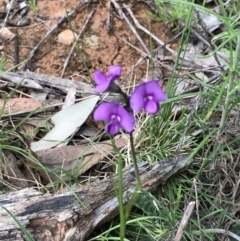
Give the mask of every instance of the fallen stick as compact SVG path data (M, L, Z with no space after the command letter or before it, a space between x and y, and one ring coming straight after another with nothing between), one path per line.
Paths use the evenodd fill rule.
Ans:
M133 13L128 5L123 4L124 8L127 9L127 10L135 24L137 28L141 30L147 34L162 46L165 46L166 50L167 50L175 56L177 55L177 53L169 47L167 46L166 45L166 44L158 38L152 33L140 24L136 18L135 17Z
M18 86L21 82L21 86L22 86L39 90L44 92L44 88L43 86L51 87L52 90L57 89L63 91L64 93L68 93L69 89L72 88L76 88L77 94L78 96L87 97L92 95L96 95L96 94L92 85L82 82L69 79L63 79L58 77L54 77L49 75L43 74L27 71L24 71L20 72L16 72L18 73L10 72L2 72L0 79L13 83ZM113 93L104 93L103 95L102 93L102 98L108 101L112 101L119 102L124 101L122 100L120 95Z
M176 235L174 239L174 241L181 241L184 231L191 216L191 215L196 203L194 202L190 202L187 207L185 211L180 224Z
M74 191L62 194L44 194L33 189L29 188L7 194L0 197L0 205L10 211L31 234L36 241L45 240L57 241L68 240L76 240L81 241L85 240L95 228L115 217L119 211L118 200L115 194L115 186L118 182L118 176L115 175L111 178L107 178L100 181L95 180L94 182L76 189ZM139 170L143 188L146 191L154 191L160 184L164 184L169 177L185 169L190 164L185 162L185 157L178 157L177 162L176 160L162 161L151 164L144 162L139 164ZM20 228L4 209L0 207L0 241L22 241L26 240ZM123 178L124 196L129 198L135 190L136 180L133 166L129 166L123 170ZM124 200L126 204L126 197Z
M150 54L150 52L143 41L139 34L138 34L136 30L122 10L122 9L118 3L114 0L111 0L111 1L114 5L117 10L120 14L121 17L125 20L128 25L130 29L134 34L138 40L139 41L146 52L148 54Z

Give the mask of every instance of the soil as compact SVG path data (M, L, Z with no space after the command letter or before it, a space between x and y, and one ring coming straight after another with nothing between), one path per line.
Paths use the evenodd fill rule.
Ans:
M29 70L54 76L60 76L62 71L64 62L70 53L71 46L60 43L57 40L58 34L67 29L71 29L78 34L92 9L96 10L95 11L79 41L79 45L83 54L81 57L79 49L75 48L72 54L68 65L63 76L65 78L69 78L90 83L91 81L86 70L82 57L83 57L91 74L97 69L107 72L108 66L114 64L123 64L123 77L127 74L143 54L122 40L123 39L131 44L138 49L144 52L144 50L139 42L124 20L117 17L117 10L110 11L111 21L111 27L110 31L107 30L106 25L109 13L107 5L110 1L100 1L96 4L90 4L84 7L74 15L70 17L69 21L62 24L54 31L50 35L39 47L32 59L32 64L28 66ZM18 32L19 63L22 63L26 59L30 52L44 36L49 29L56 23L59 17L65 15L66 11L70 11L79 5L79 0L59 0L55 1L45 0L37 0L38 13L35 13L30 10L26 15L30 20L30 25L23 27L7 27L13 32ZM148 29L166 44L172 37L171 29L163 23L153 20L147 12L151 10L147 4L143 2L135 2L131 9L141 25ZM134 70L133 74L126 79L125 85L129 85L130 81L138 82L145 78L151 78L151 76L146 76L148 64L148 59L144 59ZM7 60L6 70L14 66L14 57L15 49L13 40L8 43L3 44L2 50ZM142 39L150 50L160 46L154 41L150 41L150 37L146 34L139 30L138 32ZM177 42L171 42L168 46L175 50L177 47ZM5 3L0 3L0 11L4 11ZM124 13L131 19L127 12ZM19 69L23 66L20 64Z

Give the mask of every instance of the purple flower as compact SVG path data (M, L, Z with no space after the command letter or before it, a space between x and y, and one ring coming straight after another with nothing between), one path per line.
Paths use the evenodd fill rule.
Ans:
M163 101L167 100L167 96L163 91L157 80L150 80L152 81L145 82L136 87L135 91L131 94L130 101L130 105L132 109L136 112L138 112L142 110L143 109L150 114L156 114L159 110L160 108L159 101Z
M103 101L96 109L94 113L94 119L97 121L104 121L108 122L105 127L106 132L110 133L112 135L119 133L119 131L120 127L124 128L127 132L129 132L133 131L135 124L135 120L132 114L131 114L121 105L116 103L104 102Z
M106 75L102 72L100 70L96 70L94 74L94 80L97 85L97 86L95 89L96 92L101 93L107 90L110 86L114 80L118 79L121 75L122 65L113 65L108 68L108 74Z

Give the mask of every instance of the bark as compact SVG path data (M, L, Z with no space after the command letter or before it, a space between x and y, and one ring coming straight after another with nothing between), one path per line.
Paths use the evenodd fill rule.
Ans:
M50 87L52 91L53 90L56 89L68 94L69 87L70 88L76 88L77 94L78 95L85 97L93 95L96 95L96 93L93 86L84 82L67 79L60 78L38 73L32 72L24 71L16 73L12 72L3 72L0 77L0 78L8 83L9 82L29 88L34 89L41 91L48 91ZM121 95L114 93L106 93L108 94L103 94L105 100L108 101L124 101L124 100Z
M119 210L118 203L115 193L115 188L118 181L116 174L112 178L108 178L90 183L79 188L72 192L61 194L44 194L33 189L29 188L3 195L0 198L0 205L12 212L15 216L34 238L37 241L61 241L59 240L74 241L85 240L94 229L103 223L111 219L117 215ZM139 165L139 169L141 177L143 189L151 192L157 188L160 184L164 184L169 177L187 167L184 157L180 157L176 160L162 161L151 164L144 162ZM10 215L2 208L0 208L0 241L18 241L27 240L18 226ZM132 194L136 185L136 181L133 166L125 168L123 174L124 196L129 198Z

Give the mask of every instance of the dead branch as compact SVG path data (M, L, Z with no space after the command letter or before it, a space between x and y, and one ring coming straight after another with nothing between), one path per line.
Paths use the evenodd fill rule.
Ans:
M165 46L166 49L175 56L177 55L176 52L169 47L162 41L158 38L152 33L142 26L135 17L132 11L129 6L128 6L124 4L124 8L127 9L127 10L135 24L137 28L141 30L150 36L156 41L161 45L159 46Z
M117 175L114 175L112 179L108 178L100 181L95 181L87 185L81 187L75 190L75 196L72 192L61 194L43 194L31 188L24 189L16 192L12 192L1 196L0 201L0 205L12 212L21 223L31 234L36 241L45 240L57 241L66 240L85 240L94 229L103 223L111 219L118 214L118 203L114 187L118 184ZM169 177L187 167L184 157L180 157L176 160L164 161L157 162L152 165L146 162L140 163L139 168L143 189L147 191L154 191L160 184L164 184ZM20 229L14 221L3 208L0 211L0 241L21 241L26 240ZM129 166L124 169L123 176L124 196L129 198L132 194L135 188L136 180L133 167Z
M174 241L181 241L184 231L187 225L192 213L196 203L194 202L190 202L187 207L185 211L180 224L176 235L174 239Z
M134 27L131 23L129 19L127 17L122 10L122 9L118 3L114 0L111 0L115 7L118 11L120 14L120 16L122 16L128 25L131 30L134 34L138 40L139 41L146 52L148 55L150 52L146 46L142 39Z
M68 93L69 89L71 88L75 88L78 96L87 97L87 96L96 95L96 94L92 85L83 82L71 80L72 79L64 79L44 74L37 73L28 71L22 71L17 73L11 72L3 72L0 77L2 80L13 83L16 85L22 86L42 91L43 92L45 91L44 86L59 90L60 90L64 93ZM124 101L122 100L120 95L113 93L104 93L102 96L104 100L111 101L119 102Z

